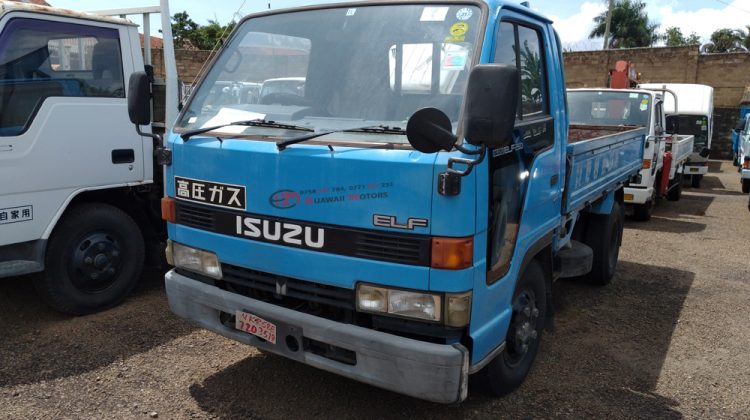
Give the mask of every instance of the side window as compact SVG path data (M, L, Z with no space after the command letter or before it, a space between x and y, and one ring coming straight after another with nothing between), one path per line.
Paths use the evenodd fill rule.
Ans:
M514 65L518 68L520 77L520 92L519 119L524 120L547 112L547 95L546 90L542 43L540 33L535 29L517 24L513 22L503 21L500 25L496 45L494 63Z
M46 98L53 97L125 97L124 82L118 30L84 25L20 18L9 20L0 36L0 136L12 136L21 134L25 131Z

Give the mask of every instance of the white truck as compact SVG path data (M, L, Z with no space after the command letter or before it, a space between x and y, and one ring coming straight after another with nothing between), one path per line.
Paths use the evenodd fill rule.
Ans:
M632 126L645 127L649 130L644 151L642 168L638 175L624 187L624 202L632 208L633 216L636 220L645 221L650 219L656 200L663 197L675 202L680 199L682 186L681 177L682 170L693 149L693 135L680 135L665 132L664 92L645 89L622 89L587 88L567 90L571 126Z
M671 96L667 95L665 99L665 112L667 116L667 131L681 134L694 136L693 152L684 168L683 173L690 177L692 188L699 188L704 175L708 173L708 161L711 147L713 130L713 87L699 84L663 83L639 84L639 87L646 89L664 89L674 92L679 99L679 109Z
M144 260L144 244L164 233L159 212L162 172L153 154L161 148L159 136L152 134L150 126L137 135L129 122L127 103L129 74L150 67L150 43L146 41L143 55L137 26L123 17L130 14L144 15L144 40L150 40L149 15L161 12L164 32L165 62L167 80L177 81L167 1L163 0L161 6L87 13L0 0L0 181L0 278L33 273L35 287L44 301L57 310L72 314L87 314L116 305L125 298L137 282ZM177 110L177 84L166 85L166 121L170 122Z

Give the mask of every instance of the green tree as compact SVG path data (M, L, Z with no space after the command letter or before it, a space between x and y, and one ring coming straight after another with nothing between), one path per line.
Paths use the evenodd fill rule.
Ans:
M744 51L748 49L747 45L750 40L747 32L741 29L722 28L712 33L709 43L705 44L701 50L705 53L720 53Z
M651 23L645 10L646 3L636 0L617 0L614 5L612 12L609 39L609 48L622 48L645 47L651 46L659 37L656 31L659 25L654 23ZM595 27L591 32L589 36L590 39L603 37L605 33L607 15L606 11L594 18Z
M697 33L693 32L687 37L684 36L679 28L675 27L671 27L666 30L665 34L661 36L661 39L665 41L666 46L671 47L681 46L692 45L700 44L700 37Z
M217 44L222 43L231 32L235 25L235 22L231 22L227 25L222 25L217 21L213 20L209 20L207 25L202 25L198 24L190 18L187 12L183 11L172 16L172 28L175 45L178 48L212 50Z

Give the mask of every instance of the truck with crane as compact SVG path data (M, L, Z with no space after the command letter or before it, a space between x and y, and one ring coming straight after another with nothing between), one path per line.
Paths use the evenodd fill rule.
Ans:
M618 61L614 69L610 71L610 88L585 88L568 90L569 116L572 126L630 126L645 127L648 133L640 173L624 187L624 202L632 211L634 219L641 221L649 220L657 200L664 198L675 202L681 198L683 168L692 152L694 137L665 131L664 97L675 94L665 89L644 89L637 87L639 76L630 62Z
M159 202L162 195L162 168L157 164L162 145L153 131L164 131L164 122L172 121L177 110L176 79L168 3L162 0L160 7L125 9L88 13L8 1L0 1L0 178L0 278L33 273L34 285L42 299L55 309L69 314L87 314L111 307L125 299L139 279L144 260L144 247L162 242L165 230L159 216ZM129 75L150 67L150 14L160 13L162 17L167 80L166 103L159 121L134 134L128 118L127 108ZM136 25L121 17L135 14L144 17L144 55Z

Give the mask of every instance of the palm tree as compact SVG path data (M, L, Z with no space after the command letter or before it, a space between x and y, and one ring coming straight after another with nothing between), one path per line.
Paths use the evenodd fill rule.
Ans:
M659 35L657 33L658 24L651 23L645 10L646 3L636 0L617 0L612 10L609 44L609 48L621 48L648 47L658 40ZM604 36L607 16L606 11L594 18L595 27L590 33L589 38L599 38Z
M711 41L702 47L702 51L705 53L720 53L744 51L748 49L748 44L750 44L750 36L743 29L737 29L723 28L713 32L711 36Z

